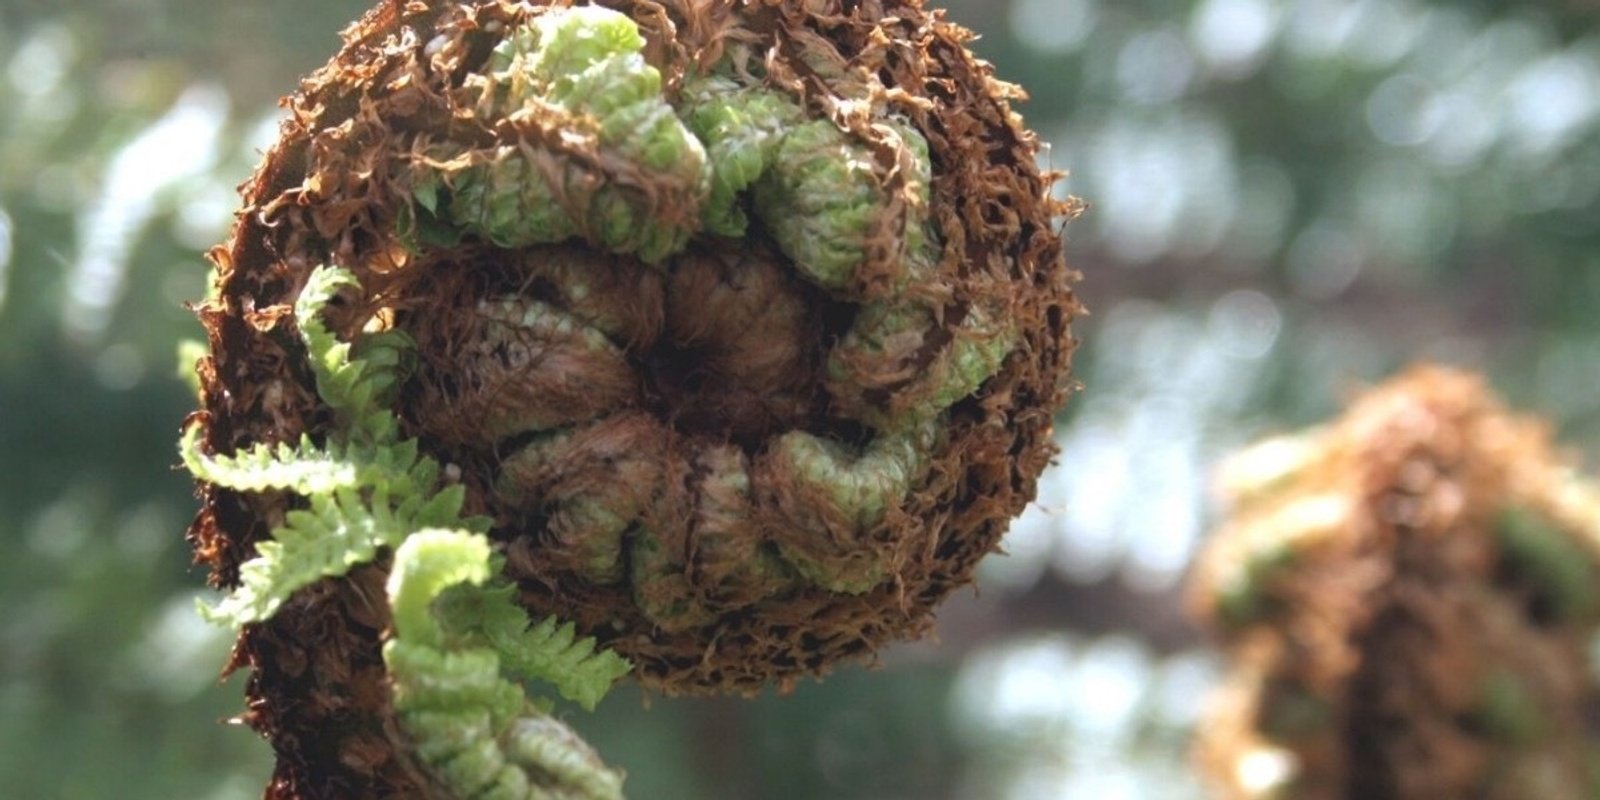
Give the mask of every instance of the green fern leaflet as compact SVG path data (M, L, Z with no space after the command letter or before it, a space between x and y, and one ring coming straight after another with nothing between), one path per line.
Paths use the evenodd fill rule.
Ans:
M310 277L296 304L296 318L321 399L335 412L336 426L320 444L308 435L293 443L260 443L232 455L206 454L199 423L186 430L179 447L186 467L200 480L242 492L283 491L305 497L306 507L286 512L285 520L240 568L240 585L215 606L200 605L209 621L238 626L269 620L296 590L393 553L388 591L395 631L384 647L398 713L416 745L416 755L461 797L532 798L552 796L605 800L621 797L621 776L605 767L585 742L548 714L549 700L533 700L506 675L548 683L557 694L589 710L631 667L625 659L576 636L574 626L550 618L531 627L513 585L503 579L487 535L488 519L463 517L464 487L440 485L440 464L420 452L416 441L400 439L400 423L390 407L413 359L413 342L400 330L368 334L354 343L341 342L319 316L340 290L360 287L353 273L321 266Z

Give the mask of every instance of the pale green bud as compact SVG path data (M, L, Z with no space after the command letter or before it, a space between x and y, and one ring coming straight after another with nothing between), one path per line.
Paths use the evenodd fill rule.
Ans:
M715 76L698 80L684 89L687 112L684 117L691 130L703 142L713 167L711 194L705 216L706 229L712 233L733 237L744 236L748 222L739 197L766 172L787 130L803 118L802 110L793 100L775 91L742 87L730 78Z
M790 257L803 275L823 288L837 291L848 289L868 256L869 241L886 204L875 158L866 145L853 141L829 120L816 120L794 127L776 149L773 166L755 186L756 210L784 253Z
M544 14L511 34L494 51L488 76L496 113L511 117L528 114L530 126L564 130L577 137L557 150L542 139L499 147L490 157L444 177L452 195L442 208L447 221L506 248L564 241L578 235L611 252L633 254L653 264L682 249L700 226L699 209L709 191L711 173L704 149L661 95L661 74L642 58L643 40L634 21L619 13L599 7L580 7ZM437 190L425 176L416 180L418 203L427 208ZM447 164L451 153L436 160Z
M868 548L862 546L866 532L883 522L890 507L898 507L926 468L926 456L937 434L933 426L925 425L894 433L879 434L864 450L801 431L791 431L778 438L769 454L773 469L787 478L794 490L793 500L803 506L787 510L811 519L800 520L806 527L826 529L835 541L830 545L781 537L777 543L782 556L806 579L830 591L855 594L869 590L883 581L885 564Z

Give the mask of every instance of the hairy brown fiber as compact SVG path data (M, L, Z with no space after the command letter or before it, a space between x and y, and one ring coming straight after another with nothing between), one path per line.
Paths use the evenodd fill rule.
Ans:
M888 0L619 0L603 3L636 23L643 48L577 71L548 65L536 25L562 3L480 0L468 3L385 2L345 32L345 47L289 97L279 139L250 183L230 241L213 251L215 291L199 310L212 350L201 366L206 449L220 454L327 430L290 309L312 268L325 263L353 270L363 287L327 314L341 335L398 327L416 340L417 363L397 402L406 430L468 490L468 510L494 519L493 535L532 619L555 614L631 660L641 684L666 693L749 692L791 682L928 631L934 605L963 584L1035 492L1036 478L1052 456L1051 417L1067 396L1076 302L1058 228L1077 206L1051 197L1052 175L1037 168L1038 145L1008 105L1022 95L965 48L971 34L917 3ZM239 639L233 666L251 668L249 722L269 735L280 757L271 797L422 796L424 783L396 748L378 649L386 615L372 593L382 566L313 586ZM224 587L289 506L287 500L202 486L204 506L189 534L198 558Z
M1199 565L1195 587L1196 606L1224 637L1234 671L1201 727L1198 755L1226 797L1307 800L1581 800L1600 786L1591 714L1597 695L1586 651L1600 618L1600 489L1553 452L1543 423L1509 413L1474 375L1424 366L1364 393L1339 420L1313 432L1261 444L1224 465L1223 478L1233 509Z

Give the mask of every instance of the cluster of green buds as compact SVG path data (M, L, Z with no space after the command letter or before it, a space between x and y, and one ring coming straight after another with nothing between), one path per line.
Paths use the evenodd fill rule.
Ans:
M1230 515L1201 560L1194 585L1196 606L1223 638L1233 673L1200 726L1200 762L1228 798L1296 800L1349 797L1426 798L1591 798L1600 787L1599 750L1582 711L1597 695L1587 647L1600 623L1600 487L1553 454L1544 424L1506 412L1474 375L1423 366L1363 394L1340 420L1306 433L1270 440L1234 456L1221 470Z

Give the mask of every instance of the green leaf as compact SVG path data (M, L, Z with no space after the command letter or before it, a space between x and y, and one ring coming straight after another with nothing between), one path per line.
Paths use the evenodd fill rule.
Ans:
M313 444L307 435L295 445L262 443L233 456L207 456L200 452L201 425L192 425L185 432L180 445L180 453L187 468L198 478L226 487L243 491L288 490L304 495L324 493L360 485L360 466Z
M531 627L525 610L518 604L516 586L501 582L479 587L459 587L442 598L437 610L448 628L466 635L466 641L474 644L486 643L499 654L504 668L522 678L549 683L562 697L591 711L616 682L631 671L631 665L617 653L597 649L593 637L577 638L575 625L548 618Z
M296 591L325 577L344 575L355 566L373 560L379 546L396 544L407 532L381 503L370 509L356 488L344 488L311 496L309 509L287 512L285 525L273 530L273 539L257 543L258 555L240 566L240 585L216 606L201 605L201 613L208 621L236 626L266 620Z

